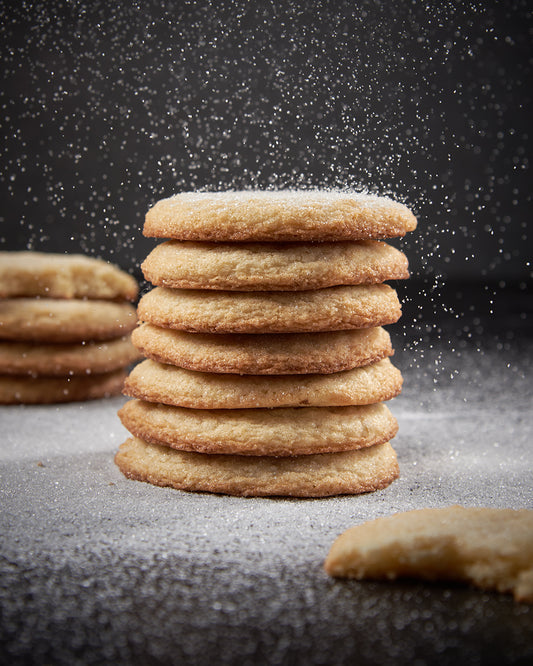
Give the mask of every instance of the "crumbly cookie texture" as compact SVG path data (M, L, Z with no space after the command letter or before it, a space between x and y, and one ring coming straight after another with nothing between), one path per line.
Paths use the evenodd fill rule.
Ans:
M86 375L75 375L67 377L36 377L5 375L0 375L0 404L48 404L90 400L113 396L120 394L127 371L120 369L112 372Z
M415 510L377 519L349 529L337 538L333 544L325 562L325 569L331 576L361 579L394 579L398 577L410 577L434 580L438 579L464 581L480 588L513 594L517 601L533 603L533 511L452 506L443 508Z
M138 294L138 285L134 278L116 266L103 260L78 254L64 254L27 251L17 252L5 252L0 252L0 298L29 297L64 298L70 299L135 300Z
M265 457L253 458L236 455L209 455L179 451L163 446L147 443L133 436L121 445L115 457L116 464L126 477L162 486L169 486L181 490L220 493L239 496L271 496L322 497L341 494L354 494L378 490L390 484L399 474L396 455L391 445L387 443L356 451L281 458Z
M407 257L401 251L384 242L368 240L353 242L294 243L279 244L239 243L211 243L172 241L163 242L155 247L142 264L143 275L151 284L170 288L213 289L241 291L286 290L292 291L322 288L339 285L374 284L397 279L405 279L409 277Z
M140 358L140 354L133 345L129 336L124 336L112 340L71 344L50 344L7 342L0 342L0 374L62 376L108 372L129 365Z
M127 379L124 390L127 395L154 402L200 409L267 408L273 407L366 405L389 400L400 393L402 385L402 375L388 358L368 366L331 374L267 376L221 374L192 371L148 359L137 365Z
M119 416L124 426L134 435L149 442L168 446L180 450L211 454L215 453L236 454L244 456L291 456L354 450L380 444L390 440L397 434L398 423L385 404L344 407L315 407L260 409L204 410L177 407L137 400L129 400L119 411Z
M132 304L98 300L35 298L13 298L0 301L0 340L23 341L33 341L41 343L67 343L109 339L123 336L136 326L136 310Z
M157 361L197 371L205 372L262 375L301 374L321 373L329 374L371 364L392 355L393 351L389 333L382 327L355 330L312 333L264 334L214 334L190 333L143 323L132 332L132 341L142 355Z
M171 239L209 241L332 241L378 239L399 237L416 228L416 218L406 206L389 198L369 194L339 191L236 191L210 193L186 192L158 201L147 213L143 230L145 236Z
M401 317L401 308L396 291L387 284L376 285L342 286L299 292L242 292L170 289L157 286L142 297L138 306L139 319L157 326L202 333L267 333L314 332L375 327L394 323Z

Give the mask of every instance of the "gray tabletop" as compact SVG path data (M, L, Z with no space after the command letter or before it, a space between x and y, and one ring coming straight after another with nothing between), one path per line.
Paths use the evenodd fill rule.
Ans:
M398 511L455 504L533 509L531 339L513 334L485 338L484 347L464 335L458 345L441 336L423 343L396 336L394 361L405 375L404 392L389 404L401 427L394 441L402 476L387 489L371 494L310 500L242 498L179 492L125 479L114 464L113 454L127 435L116 415L123 398L57 406L0 407L0 553L1 663L70 664L204 664L366 664L529 663L533 656L533 607L513 602L511 597L451 584L427 584L411 581L388 583L331 580L323 571L323 561L335 537L353 524Z

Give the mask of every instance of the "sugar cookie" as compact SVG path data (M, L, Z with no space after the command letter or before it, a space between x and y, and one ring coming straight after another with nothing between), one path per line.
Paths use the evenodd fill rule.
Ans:
M334 374L290 375L240 375L196 372L147 359L133 369L125 383L124 391L129 396L155 402L198 409L266 408L272 407L365 405L389 400L400 393L402 385L402 376L399 370L393 366L388 358L371 365Z
M0 252L0 298L27 297L37 297L79 299L83 298L103 300L135 300L138 293L138 285L134 278L116 266L103 260L78 254L45 253L32 251L10 252Z
M122 336L131 331L136 326L136 310L130 303L116 303L111 301L74 299L70 300L45 298L13 298L0 301L0 340L25 341L33 341L41 343L66 343L109 339Z
M215 333L273 333L330 331L374 327L395 323L401 315L401 307L395 290L385 284L378 285L344 286L300 292L239 292L171 289L157 286L142 297L138 306L139 319L159 326L192 332Z
M389 333L382 327L320 333L254 334L211 334L193 333L158 327L145 323L137 327L132 333L132 341L142 355L162 363L166 363L197 371L242 374L282 374L333 373L371 364L392 355L393 351Z
M332 576L361 579L365 578L390 580L399 577L413 577L431 580L453 580L467 582L481 588L513 593L517 601L533 603L533 510L524 510L453 507L415 510L377 519L351 528L338 537L332 546L325 562L325 569Z
M354 242L294 243L277 244L239 243L211 243L168 241L156 246L142 264L143 275L151 284L170 288L209 289L244 291L308 290L340 285L375 284L409 277L407 257L401 251L383 242L367 240Z
M389 198L369 194L341 191L285 191L185 192L159 201L147 212L143 230L144 236L184 240L219 241L332 241L374 239L398 237L416 228L416 219L406 206Z
M123 367L128 366L139 358L139 353L133 345L128 335L108 341L71 344L49 344L6 342L0 342L0 374L19 374L58 376L66 376L76 374L105 373Z
M259 456L290 456L351 450L373 446L390 440L396 435L398 428L397 421L386 406L382 404L364 406L218 410L203 410L177 407L131 399L120 409L119 414L123 424L131 433L148 442L165 445L181 450L198 452L206 454L220 453Z
M67 377L34 377L10 375L0 375L0 404L47 404L89 400L102 398L120 394L126 374L125 370L120 369L109 373L82 375L75 375Z
M115 457L115 461L121 471L129 478L187 491L210 492L242 496L271 496L322 497L340 494L355 494L373 491L386 487L399 475L396 455L391 445L387 443L356 451L284 458L262 457L255 458L231 455L209 455L179 451L170 448L144 442L133 436L121 445Z

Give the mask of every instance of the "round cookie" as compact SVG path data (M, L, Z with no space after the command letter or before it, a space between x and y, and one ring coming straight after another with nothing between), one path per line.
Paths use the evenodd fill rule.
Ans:
M257 334L211 334L193 333L158 327L145 323L137 327L132 333L132 341L143 355L157 361L193 370L205 372L244 374L284 374L333 373L371 364L393 354L390 335L383 327L321 333Z
M20 252L0 252L0 298L27 297L37 297L77 299L82 298L105 300L135 300L138 293L138 285L134 278L116 266L103 260L78 254L63 254L24 251Z
M339 285L374 284L397 279L405 279L409 277L407 257L400 251L385 242L368 240L367 241L343 242L266 244L252 243L211 243L168 241L156 246L142 264L143 276L154 285L172 288L233 290L237 291L300 290L316 289Z
M126 374L125 370L120 369L109 373L82 375L76 375L68 377L36 377L5 375L0 375L0 404L44 404L61 403L97 399L120 394Z
M341 494L355 494L374 491L385 487L398 477L399 471L395 452L389 442L384 444L357 451L284 458L261 457L252 459L243 456L221 455L207 455L180 451L144 442L137 438L129 438L119 449L115 457L115 463L126 477L162 486L169 486L180 490L221 493L239 496L270 496L323 497Z
M353 450L373 446L391 440L398 432L398 423L386 405L380 403L366 406L220 410L202 410L177 407L131 399L118 412L123 425L134 435L148 442L164 445L180 450L209 454L219 453L249 456L290 456Z
M29 341L44 343L69 343L93 340L104 340L122 336L131 331L136 325L136 311L133 305L126 303L117 303L99 300L71 300L42 298L13 298L0 301L0 340Z
M402 376L399 370L393 366L389 359L384 359L374 364L334 374L282 375L239 375L196 372L170 365L162 364L152 360L145 360L134 368L125 382L124 391L128 396L154 402L197 409L225 409L320 406L366 405L390 400L401 392Z
M138 306L139 319L154 325L192 332L213 333L266 333L315 332L354 329L381 326L396 322L401 317L401 307L395 290L385 283L376 285L342 286L299 292L240 292L172 289L157 286L142 297Z
M119 338L102 342L92 342L73 344L47 344L8 342L0 342L0 374L61 376L109 372L129 365L140 357L139 353L133 345L129 335Z
M143 232L145 236L183 240L220 241L333 241L374 239L398 237L416 228L416 218L406 206L389 198L370 194L344 191L300 190L269 191L185 192L159 201L147 212Z

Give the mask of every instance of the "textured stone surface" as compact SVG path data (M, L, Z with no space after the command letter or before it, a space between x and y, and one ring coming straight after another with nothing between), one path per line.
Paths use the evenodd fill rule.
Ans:
M531 370L533 344L528 337L485 335L483 347L464 336L458 345L446 336L421 344L405 339L396 330L394 363L404 371L404 393L389 404L401 427L394 442L402 476L387 489L373 494L320 500L248 499L178 492L124 479L112 461L114 453L127 434L115 413L124 399L43 407L5 407L0 410L0 547L1 663L113 664L333 664L356 663L509 664L533 659L533 608L514 603L510 597L449 584L380 583L331 580L322 570L323 561L335 536L353 524L397 511L450 504L520 508L533 508L531 450L532 401Z

